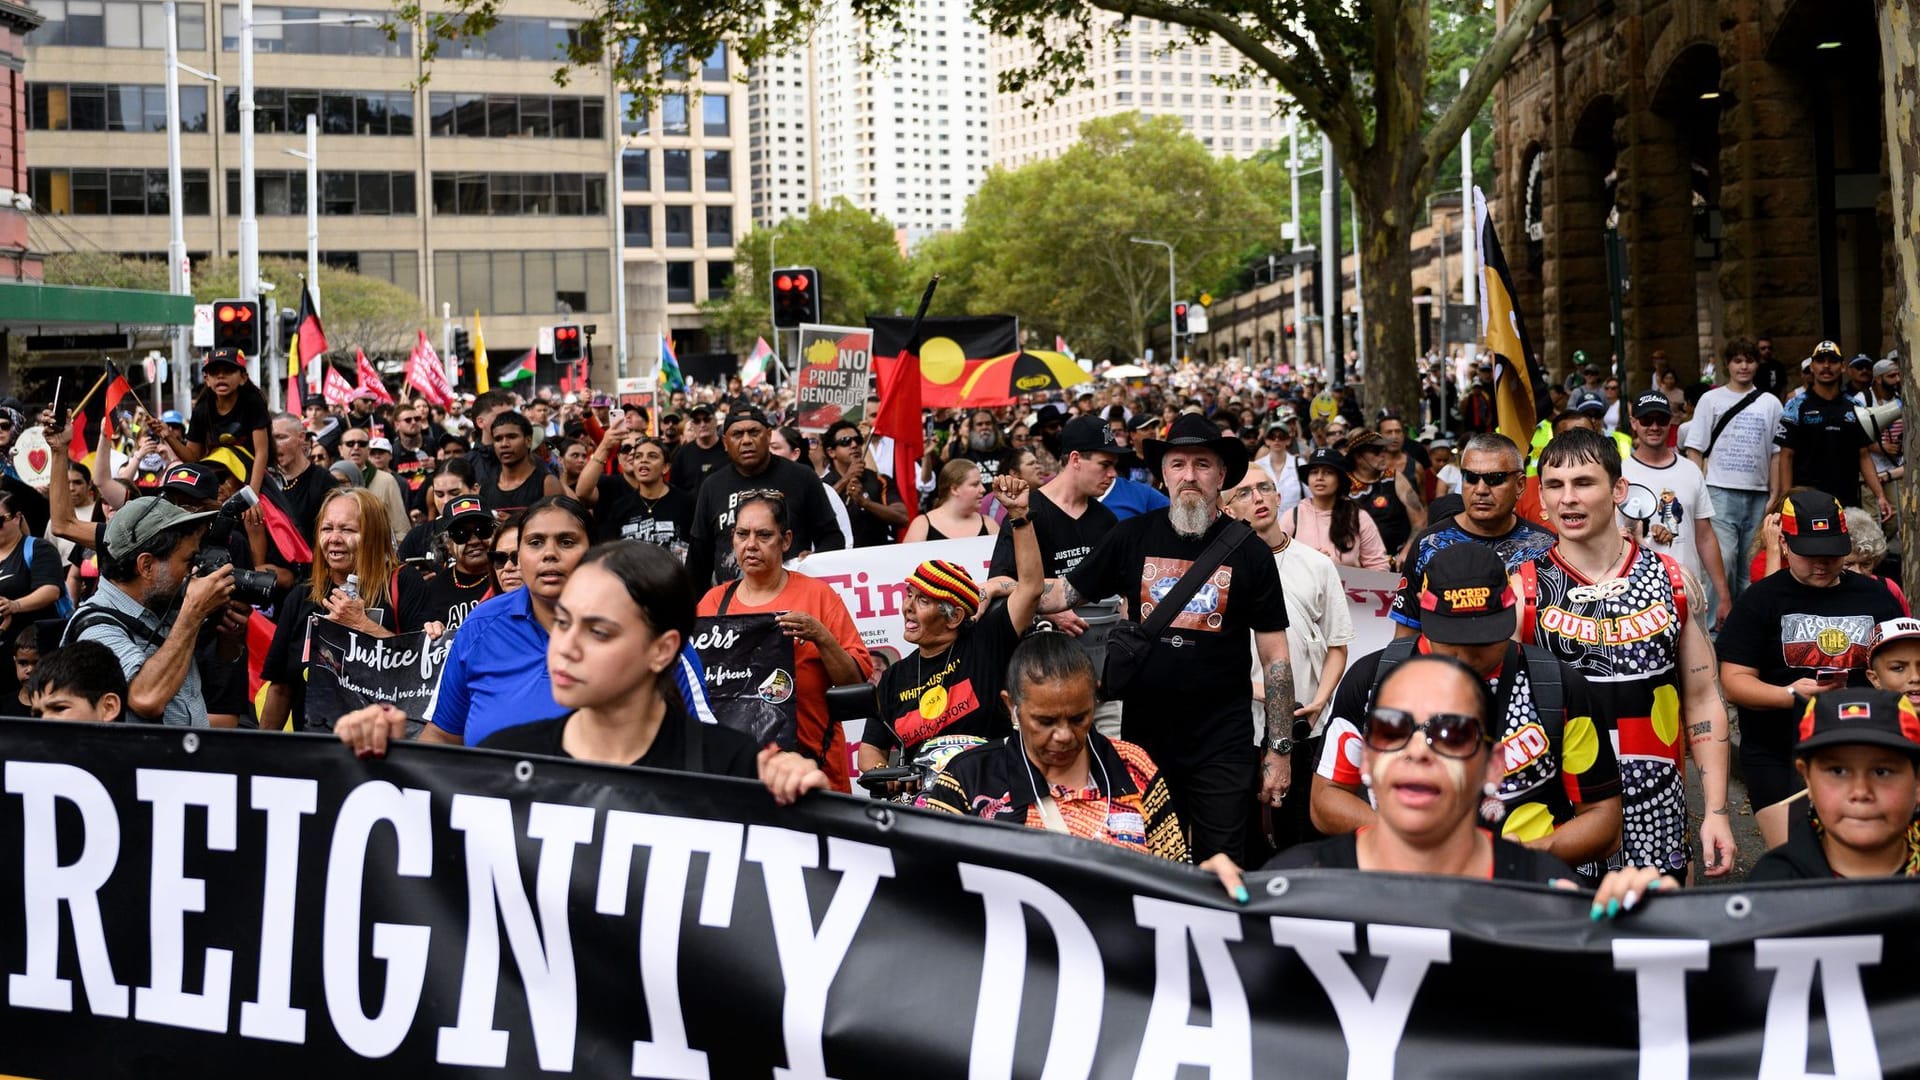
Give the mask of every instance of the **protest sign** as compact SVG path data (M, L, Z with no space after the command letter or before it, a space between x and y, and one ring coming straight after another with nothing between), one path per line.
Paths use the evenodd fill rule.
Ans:
M406 713L408 738L418 736L454 635L448 633L433 641L422 631L382 638L360 633L327 619L315 617L310 620L307 644L306 716L308 729L330 730L338 718L356 709L380 702L394 705Z
M136 725L1 721L0 873L1 1073L55 1079L121 1076L536 1076L944 1078L1252 1076L1912 1077L1920 1073L1920 909L1903 879L1663 891L1616 918L1590 922L1585 894L1459 878L1329 870L1249 874L1250 903L1235 904L1210 874L1077 838L817 792L786 808L747 781L411 743L361 762L330 738L246 733Z
M818 434L841 419L856 423L862 422L871 382L871 330L804 323L799 330L800 363L795 376L797 427L809 434Z
M797 728L794 642L779 629L776 615L768 614L703 616L697 619L692 645L704 668L707 699L718 722L752 736L758 747L775 740L784 748L793 749Z

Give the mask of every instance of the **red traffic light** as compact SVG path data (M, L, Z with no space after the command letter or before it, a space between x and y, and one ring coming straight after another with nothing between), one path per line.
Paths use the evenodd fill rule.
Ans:
M1176 315L1183 316L1187 314L1188 310L1188 305L1185 303L1179 303L1175 305L1175 311Z
M804 274L797 274L792 277L793 287L798 290L805 290L809 284L809 278Z
M794 283L796 279L785 275L778 275L775 280L775 288L783 293L791 290L795 287Z
M224 323L231 323L237 321L243 323L250 321L252 317L252 307L237 305L221 305L216 308L215 316L218 321Z
M563 341L572 341L578 337L579 332L577 327L567 326L562 326L555 329L555 334L556 340Z

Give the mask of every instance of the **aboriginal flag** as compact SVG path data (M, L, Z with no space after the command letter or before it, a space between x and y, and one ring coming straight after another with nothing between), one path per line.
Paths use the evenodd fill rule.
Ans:
M303 285L293 337L288 352L288 386L287 401L289 410L297 415L304 411L304 385L300 377L303 363L309 367L318 362L327 350L328 344L318 315L313 305L310 285Z
M97 470L96 454L110 443L114 434L112 418L123 400L134 398L127 380L108 362L106 373L94 390L83 401L72 421L69 454L72 461L85 465L91 470Z
M1497 414L1497 430L1523 448L1528 447L1540 418L1539 411L1549 401L1546 375L1535 355L1515 305L1512 278L1488 212L1484 194L1476 187L1473 194L1478 236L1480 309L1484 345L1495 368L1494 392Z
M1004 379L997 392L982 381L990 361L1018 354L1018 323L1014 316L940 317L922 319L918 333L912 332L913 319L905 317L870 317L872 357L914 356L920 370L922 406L926 408L989 406L1011 403Z

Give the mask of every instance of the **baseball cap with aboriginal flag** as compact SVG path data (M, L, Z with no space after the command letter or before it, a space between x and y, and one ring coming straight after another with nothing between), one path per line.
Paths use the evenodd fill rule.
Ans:
M1491 644L1514 636L1517 620L1517 600L1502 559L1488 546L1476 543L1458 543L1433 554L1425 566L1418 596L1421 633L1432 642L1461 645Z
M1832 495L1816 490L1800 490L1790 495L1781 506L1781 530L1784 542L1793 553L1806 557L1844 557L1852 552L1852 540L1848 533L1843 509Z
M1872 745L1898 750L1920 759L1920 715L1908 697L1889 690L1859 688L1837 690L1819 694L1808 703L1800 722L1796 756L1805 757L1822 748L1837 745Z

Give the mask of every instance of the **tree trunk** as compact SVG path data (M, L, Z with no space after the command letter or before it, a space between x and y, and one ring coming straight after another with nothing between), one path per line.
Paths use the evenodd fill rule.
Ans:
M1412 431L1416 429L1420 396L1417 335L1411 298L1412 258L1410 247L1414 211L1411 188L1390 184L1385 206L1373 205L1356 190L1356 207L1363 229L1355 244L1360 258L1361 292L1367 317L1364 329L1367 359L1364 383L1370 426L1373 411L1385 405L1399 409ZM1408 147L1417 153L1417 141Z
M1901 355L1905 430L1903 449L1908 470L1906 477L1893 485L1904 555L1903 586L1910 597L1920 588L1920 551L1916 551L1916 523L1920 523L1920 486L1912 474L1916 450L1920 448L1920 382L1913 348L1920 344L1920 250L1916 249L1916 235L1920 235L1920 194L1914 187L1920 180L1920 111L1915 108L1920 95L1920 14L1905 0L1877 0L1878 28L1882 51L1883 93L1893 224L1891 241L1895 250L1895 311L1899 314L1893 337Z

